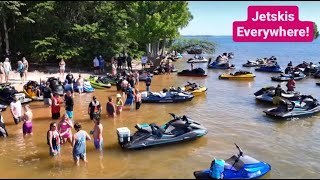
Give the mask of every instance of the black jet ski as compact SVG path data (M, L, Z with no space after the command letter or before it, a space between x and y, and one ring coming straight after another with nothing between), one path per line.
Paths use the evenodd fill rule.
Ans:
M183 70L182 71L177 73L178 76L186 76L201 77L207 77L207 74L205 74L206 72L201 68L197 68L192 70L187 69Z
M50 83L49 87L51 88L53 94L57 93L58 95L63 96L64 94L64 87L62 82L58 79L54 77L49 77L47 81L48 82Z
M17 91L10 83L3 83L5 84L0 84L0 97L1 101L7 104L9 104L14 100L12 99L17 98L22 104L31 102L32 100L31 98L27 98L25 94Z
M192 100L194 96L190 93L185 91L169 91L166 89L162 90L164 91L156 92L149 92L145 91L141 93L141 98L143 103L176 103L190 101Z
M291 101L284 99L281 100L279 106L275 108L271 108L267 110L263 111L266 115L278 118L288 118L306 116L311 116L315 114L316 113L320 112L320 105L317 99L316 99L309 95L308 96L304 95L303 94L300 101Z
M193 140L203 136L207 134L207 129L197 122L184 115L184 116L180 117L170 112L174 119L165 124L160 127L153 123L148 125L149 124L138 124L134 127L138 130L130 137L130 130L126 127L118 128L117 131L118 137L118 141L121 147L125 149L142 149L148 147L174 143L177 142L181 142L189 140Z
M260 90L254 93L254 96L255 94L257 100L267 102L273 102L273 98L275 94L275 88L277 88L273 86L270 86L262 88ZM286 92L281 94L282 98L283 98L294 101L299 100L300 100L301 96L301 93L299 92Z
M303 72L299 71L295 71L297 72L293 72L288 74L280 74L279 76L275 76L271 77L271 80L280 82L283 81L289 81L293 76L294 80L301 80L305 78L306 76Z

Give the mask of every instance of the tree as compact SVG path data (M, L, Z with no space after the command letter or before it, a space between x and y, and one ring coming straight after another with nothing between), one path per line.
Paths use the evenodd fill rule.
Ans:
M317 25L314 21L314 39L317 39L319 36L319 32L317 26Z
M217 44L208 40L191 39L184 38L176 40L170 47L170 51L175 50L175 51L183 53L184 52L192 49L196 47L200 49L204 52L212 54L213 53L217 50L216 49Z

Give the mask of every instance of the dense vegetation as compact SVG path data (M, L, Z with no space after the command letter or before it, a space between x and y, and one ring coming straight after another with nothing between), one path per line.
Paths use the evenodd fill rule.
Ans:
M2 1L0 4L0 19L1 23L0 48L2 56L9 54L13 56L20 51L34 62L48 62L63 58L70 62L91 63L94 56L99 55L103 55L107 61L113 56L117 56L123 53L128 53L139 56L147 52L149 57L154 57L158 54L163 53L163 49L179 36L179 29L185 27L193 17L188 8L188 2L184 1L78 1Z

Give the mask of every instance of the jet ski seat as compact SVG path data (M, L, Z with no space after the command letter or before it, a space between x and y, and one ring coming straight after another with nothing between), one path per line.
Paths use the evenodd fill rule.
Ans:
M142 124L143 125L137 124L135 125L137 126L135 126L138 131L148 133L152 133L152 130L150 126L148 125L149 126Z

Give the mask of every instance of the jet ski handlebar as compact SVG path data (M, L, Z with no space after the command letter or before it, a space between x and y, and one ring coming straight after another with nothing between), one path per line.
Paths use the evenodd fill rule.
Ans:
M239 151L239 157L242 156L243 156L243 152L241 148L235 143L234 143L237 148Z

